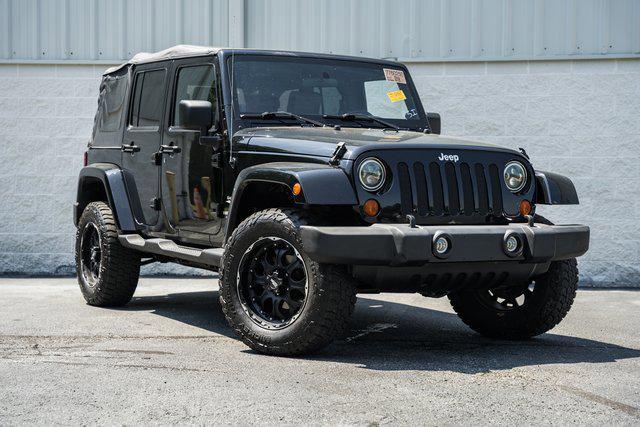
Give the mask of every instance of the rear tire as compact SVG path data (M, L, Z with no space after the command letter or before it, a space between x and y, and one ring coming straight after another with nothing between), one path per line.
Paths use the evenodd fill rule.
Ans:
M91 202L84 210L77 227L75 250L76 267L78 282L82 293L87 303L94 306L109 307L122 306L129 302L135 291L140 273L140 253L121 246L118 240L118 234L114 216L110 207L105 202Z
M533 283L527 288L495 290L468 290L456 292L449 295L452 306L464 323L479 333L490 338L513 340L526 339L547 332L558 324L565 316L571 307L575 297L578 283L578 274L577 263L575 259L552 262L548 271L544 274L535 278ZM523 298L522 304L518 304L518 298Z
M318 350L346 331L356 300L354 283L344 267L317 263L305 254L299 231L299 226L310 222L306 212L292 209L268 209L249 216L234 230L225 247L220 274L220 302L227 321L243 342L257 352L275 355L300 355Z

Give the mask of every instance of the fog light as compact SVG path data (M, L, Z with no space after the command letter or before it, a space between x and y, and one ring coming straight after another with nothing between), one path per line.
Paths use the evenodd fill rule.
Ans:
M434 236L432 243L432 250L434 255L439 258L444 258L448 257L451 251L451 240L449 236L441 232L437 232Z
M447 239L443 237L441 237L436 240L435 247L435 249L438 254L444 254L448 251L449 247L449 243Z
M504 236L503 241L503 249L506 254L510 257L515 257L521 254L523 250L523 246L521 238L514 232L510 231Z
M517 251L519 244L518 239L514 236L512 235L507 238L505 245L507 251L512 253Z

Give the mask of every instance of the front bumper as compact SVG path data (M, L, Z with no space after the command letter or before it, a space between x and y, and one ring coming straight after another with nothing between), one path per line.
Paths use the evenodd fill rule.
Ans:
M426 263L480 262L518 261L522 263L540 263L577 257L583 255L589 248L589 227L582 225L549 225L537 224L531 225L516 223L507 225L460 225L438 226L417 226L413 228L406 224L377 224L361 227L301 226L303 245L306 253L314 260L321 263L386 266L419 265ZM450 249L446 256L438 257L433 249L434 238L444 236L449 240ZM518 253L509 255L505 249L505 235L515 234L521 243L521 249Z

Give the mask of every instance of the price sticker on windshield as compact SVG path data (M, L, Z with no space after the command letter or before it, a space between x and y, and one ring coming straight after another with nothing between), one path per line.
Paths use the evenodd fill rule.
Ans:
M401 101L406 100L406 96L402 90L399 90L395 91L387 92L387 95L391 102L397 102Z
M406 79L403 71L401 70L389 69L383 68L384 75L386 80L392 82L400 83L402 84L406 84Z

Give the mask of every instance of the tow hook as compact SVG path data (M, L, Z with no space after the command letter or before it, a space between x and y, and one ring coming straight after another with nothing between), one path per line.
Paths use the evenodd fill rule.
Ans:
M409 227L412 228L417 228L416 225L416 219L414 215L406 215L406 219L407 219L409 223Z
M525 218L529 227L533 227L534 225L534 216L532 215L526 215Z

